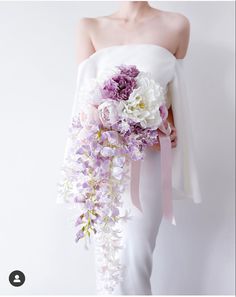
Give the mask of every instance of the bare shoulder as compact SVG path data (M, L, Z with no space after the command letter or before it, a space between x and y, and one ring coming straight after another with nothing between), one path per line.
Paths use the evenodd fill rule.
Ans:
M88 34L94 25L96 19L94 18L86 17L82 17L84 18L80 18L77 23L77 28L79 31L82 30L86 33Z
M82 21L86 27L92 32L96 33L97 30L101 27L105 25L109 25L112 20L112 16L106 15L102 16L101 16L90 18L85 18L81 19L81 23Z
M90 37L91 43L93 40L94 35L96 36L97 33L99 33L98 31L101 26L105 22L106 18L104 17L100 16L98 17L93 17L95 18L89 17L85 17L81 18L78 22L78 29L79 33L81 33L85 34Z
M167 22L173 26L176 30L180 32L181 31L188 30L190 26L190 22L188 18L183 14L178 12L165 11L164 10L163 15L166 19Z
M179 31L180 32L184 32L189 31L190 27L190 22L188 18L184 15L180 13L177 13L176 16L176 22L177 28Z
M172 31L176 37L177 43L177 49L175 54L176 58L183 59L186 55L189 43L190 35L190 22L188 18L184 15L180 13L172 12L167 12L166 19L170 25Z
M93 26L94 20L93 18L84 17L84 18L79 19L77 24L76 31L76 45L77 43L76 50L76 55L77 63L81 62L92 54L93 54L95 50L91 39L91 34Z
M89 25L90 21L89 18L82 18L78 20L76 26L76 38L78 42L82 41L86 38L87 40L89 37Z

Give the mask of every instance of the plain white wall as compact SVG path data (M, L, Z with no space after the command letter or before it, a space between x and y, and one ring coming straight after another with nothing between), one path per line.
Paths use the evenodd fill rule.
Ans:
M65 145L68 121L70 116L75 88L77 66L75 56L75 30L78 19L85 16L94 17L111 13L118 8L118 2L0 2L0 115L1 119L0 172L0 295L17 294L94 294L95 288L93 257L93 250L85 251L82 245L74 243L73 212L55 203L57 183ZM234 180L235 176L234 157L234 2L163 2L157 1L150 4L164 10L181 12L188 17L191 23L191 40L185 63L186 81L191 99L195 136L199 144L198 155L201 182L204 202L200 205L184 201L174 201L177 224L174 228L163 221L157 241L152 278L153 294L234 294ZM22 270L26 276L26 283L21 287L12 287L8 281L8 276L12 270Z

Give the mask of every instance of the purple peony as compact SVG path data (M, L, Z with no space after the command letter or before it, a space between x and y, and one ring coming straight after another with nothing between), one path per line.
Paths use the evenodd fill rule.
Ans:
M139 70L137 69L135 65L131 65L127 66L125 65L121 65L117 67L121 70L120 74L124 74L130 77L134 77L133 78L137 76L139 74Z
M139 73L138 69L134 66L133 65L129 66L124 66L122 65L117 67L120 69L120 73L114 76L110 79L106 81L101 91L103 98L110 98L116 100L126 100L130 97L129 96L133 90L136 86L136 82L135 78L138 74Z

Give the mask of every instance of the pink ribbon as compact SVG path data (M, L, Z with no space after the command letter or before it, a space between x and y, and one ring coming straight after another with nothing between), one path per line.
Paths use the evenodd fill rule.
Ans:
M163 214L164 218L171 222L171 224L176 225L176 221L173 213L172 196L172 171L171 146L171 142L170 138L171 128L168 122L166 128L164 124L158 129L165 134L163 135L159 134L160 149L161 157L161 178L162 196ZM130 183L131 198L134 205L142 212L142 207L140 202L139 193L140 170L141 166L141 160L131 161L131 185Z

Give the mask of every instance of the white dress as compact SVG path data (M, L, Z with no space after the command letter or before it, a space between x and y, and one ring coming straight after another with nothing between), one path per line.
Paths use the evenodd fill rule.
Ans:
M127 45L118 45L107 47L97 51L78 65L77 81L73 108L71 117L79 113L81 103L79 96L81 87L91 78L95 78L111 67L122 64L136 65L139 70L151 73L152 77L164 87L166 92L166 103L168 108L172 106L174 121L177 133L177 146L172 149L172 199L189 199L196 203L202 203L202 198L198 178L198 172L195 157L195 147L189 108L188 96L185 84L183 68L184 59L178 59L167 49L155 44L131 44ZM97 277L97 294L118 294L125 295L136 294L151 295L150 277L152 270L152 257L158 232L162 217L162 203L160 159L160 152L146 149L145 156L141 166L139 191L143 212L132 204L129 190L125 192L123 198L124 206L130 210L132 219L122 226L121 241L122 248L119 254L119 262L107 263L98 244L99 238L95 240L95 246L98 246L96 259ZM60 185L57 198L57 203L74 204L61 188L65 175L59 185ZM63 165L66 166L66 159L71 150L69 140L66 145ZM106 275L104 268L110 266L108 270ZM109 240L103 238L99 240Z

